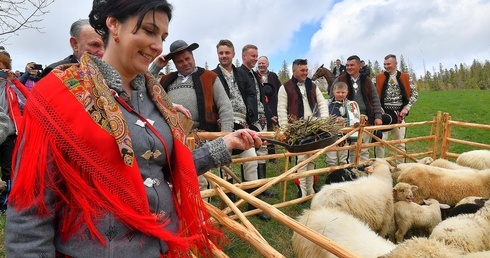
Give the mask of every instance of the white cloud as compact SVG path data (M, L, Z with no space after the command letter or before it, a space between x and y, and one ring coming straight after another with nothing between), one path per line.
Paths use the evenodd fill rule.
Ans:
M212 69L217 63L216 50L215 46L219 39L226 38L234 42L237 53L236 58L241 60L241 47L251 42L259 47L259 55L266 55L276 61L272 70L279 71L284 59L289 63L295 58L303 58L306 52L311 65L324 63L328 66L331 60L341 57L345 60L349 55L356 54L366 60L377 61L381 64L385 55L389 53L401 55L412 64L418 75L422 73L424 64L430 72L434 66L437 70L440 62L448 68L460 63L471 64L473 59L486 60L490 55L488 39L490 32L490 1L474 0L433 1L419 0L404 1L388 0L370 0L366 1L346 0L339 2L320 0L303 1L291 0L276 1L272 0L212 0L202 1L170 1L174 6L174 15L169 28L170 34L163 46L165 54L174 40L183 39L189 43L196 42L201 46L194 53L198 66L204 66L205 61ZM18 36L12 36L5 45L14 60L14 69L22 69L27 62L32 61L44 64L49 64L68 56L71 52L68 41L70 24L75 20L88 17L92 1L57 1L50 8L50 13L43 17L44 35L32 30L21 31ZM299 32L303 25L319 23L321 27L311 39L311 44L297 45Z
M325 15L321 29L313 36L310 52L310 56L326 60L333 60L341 56L345 59L349 56L355 54L366 60L377 61L382 65L383 59L386 54L392 53L398 56L403 55L406 60L410 62L418 75L422 75L424 68L424 61L426 69L432 72L432 66L439 70L439 62L446 68L450 68L459 63L471 64L473 58L482 61L488 59L490 52L488 37L490 30L490 2L474 0L462 1L426 1L422 0L400 1L390 1L378 0L364 1L346 0L335 5L331 12Z

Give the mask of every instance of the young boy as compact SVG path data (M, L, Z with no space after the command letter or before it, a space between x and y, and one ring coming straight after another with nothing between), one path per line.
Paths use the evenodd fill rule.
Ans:
M332 86L331 91L334 97L328 99L328 103L329 113L331 116L335 116L338 123L342 123L346 126L352 126L360 121L360 111L358 103L347 99L348 91L348 85L343 82L337 82ZM343 151L331 152L326 152L326 162L327 166L333 166L347 164L348 162L348 150L341 150ZM356 134L351 135L349 139L354 141L357 140L357 132ZM339 146L343 146L340 143Z

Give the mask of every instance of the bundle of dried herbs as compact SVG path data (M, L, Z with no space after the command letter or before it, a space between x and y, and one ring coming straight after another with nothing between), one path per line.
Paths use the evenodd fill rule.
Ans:
M290 145L302 145L308 143L316 142L316 141L338 135L343 125L336 122L335 117L321 118L315 118L309 117L306 119L295 119L290 116L288 125L281 128L276 128L275 133L275 139L286 143Z

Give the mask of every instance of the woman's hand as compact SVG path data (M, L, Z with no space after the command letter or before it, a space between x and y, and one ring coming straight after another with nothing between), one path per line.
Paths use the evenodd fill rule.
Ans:
M246 150L252 148L252 147L256 148L260 148L264 144L261 139L258 133L252 130L248 129L241 129L234 132L230 133L223 137L227 148L230 152L234 149Z

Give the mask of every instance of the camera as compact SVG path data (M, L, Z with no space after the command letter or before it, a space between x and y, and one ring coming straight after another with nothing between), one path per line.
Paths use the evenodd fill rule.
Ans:
M5 80L8 76L8 75L5 71L1 70L0 71L0 78L5 78Z
M37 70L43 70L43 66L40 64L33 64L32 69Z

